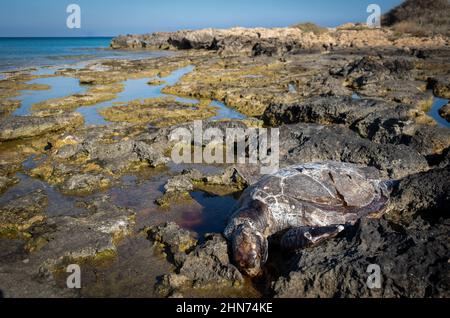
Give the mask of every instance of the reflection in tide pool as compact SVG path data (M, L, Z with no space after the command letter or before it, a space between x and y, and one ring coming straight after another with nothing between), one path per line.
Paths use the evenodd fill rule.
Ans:
M201 239L206 233L222 233L224 230L233 208L239 198L239 194L233 195L219 196L200 191L196 191L191 193L192 198L202 207L196 213L187 211L183 214L181 225L185 228L195 231Z

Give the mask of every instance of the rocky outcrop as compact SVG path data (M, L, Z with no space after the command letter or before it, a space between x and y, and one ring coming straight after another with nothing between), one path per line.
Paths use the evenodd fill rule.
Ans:
M374 167L382 171L385 177L396 178L401 178L409 174L417 172L425 171L429 169L426 159L421 155L409 147L402 145L380 144L372 142L359 136L354 132L344 127L334 126L324 126L312 124L299 124L295 125L288 125L280 127L280 139L285 141L280 146L280 160L284 165L331 160L360 164L361 165Z
M408 228L397 227L384 220L363 220L355 228L348 230L341 238L326 242L321 246L303 251L290 260L290 269L286 270L286 276L280 278L274 285L274 293L276 297L299 298L332 297L352 298L367 297L385 297L389 298L406 297L414 298L429 297L449 297L448 258L448 235L449 221L433 226L418 219ZM381 285L371 289L368 281L373 271L369 265L375 265L380 269Z
M234 287L238 288L243 282L243 277L236 267L231 264L228 255L228 247L226 239L221 234L216 234L206 235L204 243L197 245L196 237L194 233L181 229L175 223L168 223L162 226L153 227L148 230L149 238L162 246L168 254L169 259L172 259L177 268L175 273L165 275L157 286L158 291L163 295L172 295L177 294L188 288L203 289L209 288L214 289L219 288Z
M24 138L34 137L48 133L54 132L79 126L83 124L83 117L77 113L61 113L61 114L41 116L12 116L0 122L0 141L5 141Z
M277 125L303 122L325 124L323 125L337 124L344 125L357 132L360 136L381 144L403 144L409 146L423 155L429 155L440 153L450 146L450 131L445 128L422 124L414 122L415 109L408 105L400 104L393 104L371 99L354 99L350 97L316 97L303 101L281 104L272 104L266 111L263 118L267 125Z
M383 59L379 57L366 56L362 58L350 63L337 72L331 74L346 77L346 85L356 89L360 88L365 85L376 83L386 80L408 77L410 75L410 71L414 68L413 63L407 59Z
M432 170L425 172L411 175L401 180L394 188L392 198L391 206L388 213L388 218L394 222L407 224L411 222L419 215L423 218L438 223L440 218L448 218L449 214L444 207L450 203L450 167L448 164L446 167Z
M430 38L426 41L418 41L415 37L405 36L402 42L395 42L392 31L385 29L371 29L363 28L359 30L345 29L331 30L322 33L306 32L294 27L288 28L275 28L271 29L261 28L255 28L249 29L245 28L219 29L187 30L172 32L157 32L152 34L119 36L112 40L111 45L113 49L129 48L134 49L144 49L211 50L226 54L246 53L254 56L263 55L271 56L297 52L301 50L327 50L335 48L382 47L393 45L423 47L442 46L448 43L448 38L442 36Z
M450 103L448 104L443 106L439 111L440 116L447 120L449 123L450 121Z
M15 198L0 207L0 237L4 236L11 237L17 237L34 225L43 222L46 218L44 211L46 206L48 205L48 199L45 193L39 189L26 195Z
M450 25L447 18L450 13L450 4L448 0L407 0L391 10L382 17L382 25L394 27L392 28L401 32L405 32L417 34L421 36L429 36L435 34L443 34L450 35Z

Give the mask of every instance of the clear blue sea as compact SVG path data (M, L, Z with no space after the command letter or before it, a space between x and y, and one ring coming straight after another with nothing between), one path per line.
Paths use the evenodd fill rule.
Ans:
M56 66L76 63L99 58L125 58L136 59L155 56L161 56L162 52L114 50L108 49L112 37L97 37L73 38L0 38L0 71L19 69L31 67L46 66Z

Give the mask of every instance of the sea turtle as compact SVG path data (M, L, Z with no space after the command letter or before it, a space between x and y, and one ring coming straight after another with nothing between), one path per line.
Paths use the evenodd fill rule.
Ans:
M366 217L381 217L388 203L392 181L384 181L379 179L373 168L361 167L353 164L327 161L318 163L311 163L288 167L280 170L275 174L262 177L257 183L246 189L234 208L224 234L231 245L232 256L235 263L241 270L250 276L257 276L268 257L268 237L278 233L286 232L281 238L281 248L289 250L295 250L316 245L326 239L335 236L342 231L349 225L354 225L359 218Z

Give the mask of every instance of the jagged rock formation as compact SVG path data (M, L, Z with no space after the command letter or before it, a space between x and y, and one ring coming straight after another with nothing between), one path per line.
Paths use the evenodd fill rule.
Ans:
M449 39L442 36L437 36L425 39L420 39L409 36L397 39L393 36L393 32L387 29L354 29L350 28L340 29L330 29L326 32L318 34L311 32L306 32L294 27L288 28L234 28L225 30L221 29L186 30L174 32L158 32L150 34L118 36L111 41L111 49L129 49L186 50L210 50L217 51L223 54L235 54L242 53L254 56L267 55L271 56L297 52L303 50L329 50L335 48L382 47L392 46L403 47L426 47L441 46L449 43Z

